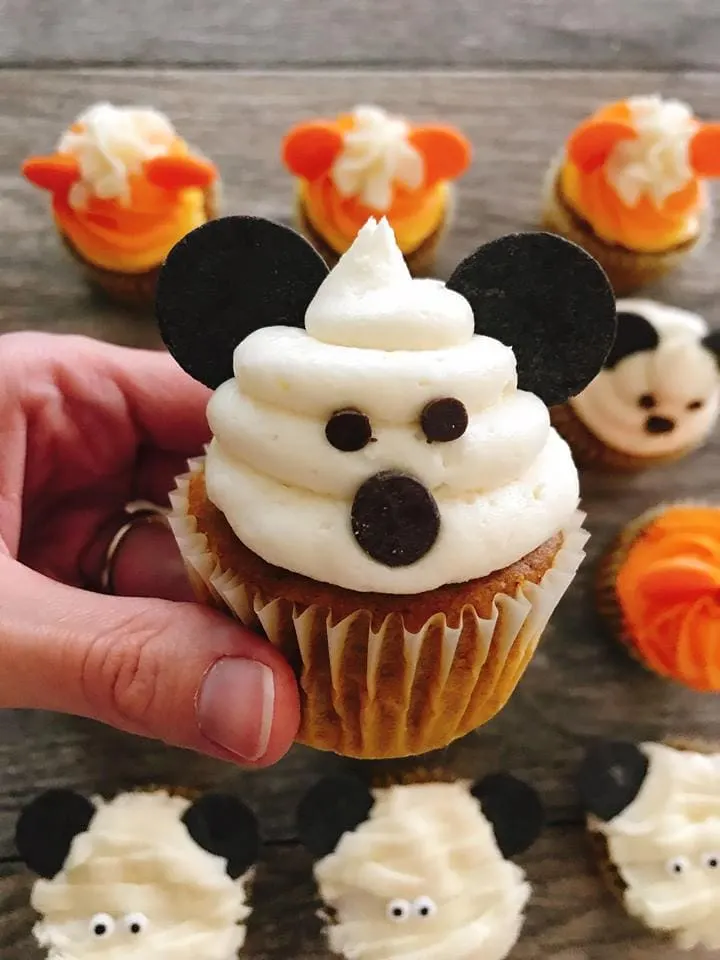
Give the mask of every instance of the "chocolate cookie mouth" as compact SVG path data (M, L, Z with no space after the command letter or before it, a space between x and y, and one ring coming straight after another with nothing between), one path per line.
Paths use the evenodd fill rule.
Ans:
M387 567L400 567L412 565L420 560L431 550L439 535L440 517L437 503L434 497L420 481L401 472L383 471L367 479L357 491L351 509L351 525L353 534L358 544L369 557Z

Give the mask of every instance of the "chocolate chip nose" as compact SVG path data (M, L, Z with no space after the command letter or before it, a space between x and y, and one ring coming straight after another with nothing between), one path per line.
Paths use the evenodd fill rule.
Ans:
M657 434L661 434L671 432L675 426L675 422L671 419L659 416L649 416L646 421L645 428L648 433Z
M363 483L356 493L351 510L351 524L353 533L360 547L374 560L388 567L409 566L424 557L436 542L440 527L440 517L436 501L422 483L414 478L394 471L384 471L371 477Z

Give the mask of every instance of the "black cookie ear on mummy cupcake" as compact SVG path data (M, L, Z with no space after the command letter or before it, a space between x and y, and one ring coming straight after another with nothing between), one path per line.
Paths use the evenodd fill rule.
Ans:
M97 810L90 800L71 790L65 789L52 789L41 794L24 807L17 822L15 832L15 845L20 857L29 869L43 879L52 880L62 869L75 837L87 831Z
M549 407L562 403L582 390L601 370L615 337L615 297L606 275L594 258L575 244L556 235L541 232L514 234L499 238L479 248L457 267L446 285L468 300L474 313L476 333L489 336L512 348L516 358L519 388L537 394Z
M343 834L352 831L368 818L375 801L369 787L358 779L349 775L324 778L308 791L297 806L296 823L300 841L315 859L321 859L334 851Z
M185 811L182 820L192 838L198 845L211 854L225 858L227 862L226 871L229 877L234 880L246 873L258 860L260 842L258 824L254 813L238 798L229 794L211 793L200 797Z
M702 339L701 345L714 356L714 357L720 369L720 330L713 330Z
M578 773L577 783L582 803L586 811L602 821L609 822L621 813L636 799L648 773L649 760L645 753L634 743L619 741L604 741L593 745L587 751Z
M605 362L604 367L609 370L613 369L624 359L636 353L653 350L658 347L660 340L658 332L649 320L641 314L633 311L619 310L617 314L617 332L613 346Z
M233 352L236 346L252 332L267 326L303 327L306 309L328 272L325 262L306 240L289 228L264 219L245 216L230 216L211 221L193 230L170 251L160 271L156 292L156 314L163 341L178 364L196 380L214 389L233 376Z
M470 792L480 804L482 812L492 825L499 850L506 859L526 851L539 836L544 826L545 814L542 802L534 789L510 774L496 773L485 777L471 786Z

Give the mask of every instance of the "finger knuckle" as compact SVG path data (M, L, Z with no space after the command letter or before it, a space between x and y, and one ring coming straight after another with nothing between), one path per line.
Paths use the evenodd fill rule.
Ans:
M118 726L142 733L152 725L158 714L158 699L160 672L158 647L166 625L136 612L120 623L97 634L88 647L82 666L82 681L86 697L101 717Z

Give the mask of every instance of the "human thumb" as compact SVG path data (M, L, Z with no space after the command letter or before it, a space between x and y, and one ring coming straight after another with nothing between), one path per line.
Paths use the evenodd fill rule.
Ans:
M90 717L117 728L243 764L263 766L276 762L288 749L299 726L299 695L295 678L289 665L269 643L218 612L193 603L134 597L107 596L76 589L47 578L8 557L0 557L0 606L3 630L0 640L0 707L44 709Z

